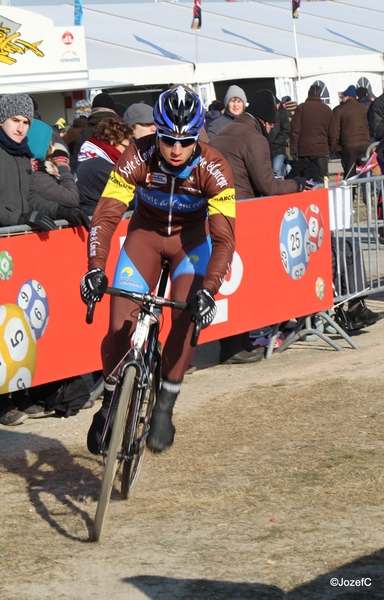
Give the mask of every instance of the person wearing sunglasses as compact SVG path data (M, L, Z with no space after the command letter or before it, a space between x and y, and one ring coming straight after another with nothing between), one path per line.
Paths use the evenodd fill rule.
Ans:
M171 298L191 302L192 312L174 310L171 329L164 346L162 358L162 385L152 416L147 444L151 450L161 452L173 444L175 429L172 422L173 408L181 387L184 374L192 358L194 350L190 343L195 321L199 321L203 329L211 324L216 314L216 306L214 298L231 264L234 250L235 200L233 176L229 164L218 151L198 139L205 120L205 111L199 96L185 85L176 85L160 94L154 108L154 122L157 132L138 139L125 150L111 172L108 182L94 212L88 244L88 270L81 282L80 289L83 302L100 301L107 282L105 268L112 236L123 214L134 199L135 207L128 226L128 231L115 271L113 285L124 289L144 292L155 289L160 273L163 258L170 260ZM104 397L101 409L94 416L87 438L89 452L97 454L100 437L114 388L114 376L117 366L129 347L129 338L135 327L136 304L121 298L112 297L110 307L110 325L101 347L104 382Z

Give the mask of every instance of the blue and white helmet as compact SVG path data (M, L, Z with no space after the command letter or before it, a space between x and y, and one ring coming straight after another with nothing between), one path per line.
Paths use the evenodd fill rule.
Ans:
M154 107L154 122L157 128L163 132L168 132L172 134L180 134L193 136L198 134L204 125L205 117L205 110L201 101L197 94L182 85L179 85L164 92L160 95Z

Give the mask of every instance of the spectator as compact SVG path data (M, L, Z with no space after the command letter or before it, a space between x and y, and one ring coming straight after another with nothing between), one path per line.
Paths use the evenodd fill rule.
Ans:
M53 131L59 135L61 137L62 137L66 134L67 126L66 122L64 118L59 118L52 127Z
M367 116L371 135L377 141L381 141L384 137L384 92L374 100L371 104L368 110Z
M271 147L272 161L272 165L275 176L283 179L285 175L286 146L290 136L290 122L285 110L279 110L281 104L280 100L276 99L276 120L269 134L269 138Z
M222 116L223 115L225 111L225 107L223 102L216 100L209 105L208 110L206 113L205 128L205 130L207 130L211 123L216 119Z
M75 103L75 108L74 117L72 125L63 137L63 140L67 146L70 154L70 164L72 172L76 172L76 161L74 157L74 147L78 135L83 128L87 127L88 119L92 109L91 104L85 100L80 100Z
M58 229L53 219L65 219L73 225L80 225L84 223L84 217L74 213L54 202L46 201L37 194L34 188L34 177L32 173L30 161L33 156L27 142L27 134L33 119L34 109L32 99L26 94L5 94L0 101L0 226L9 226L19 224L26 224L38 231L46 231ZM11 397L3 395L0 401L0 423L4 425L18 425L30 417L34 418L48 415L44 407L36 405L32 401L23 400L22 408L15 405Z
M88 220L82 212L78 210L71 211L55 202L44 200L35 190L35 181L31 168L30 159L34 157L27 143L27 134L33 119L33 104L31 98L25 94L5 94L0 100L0 226L10 226L20 224L25 224L38 231L47 231L58 228L53 219L66 219L71 226L83 225L88 226Z
M360 160L365 154L370 141L370 136L367 116L368 106L358 103L356 99L356 89L354 85L350 85L343 93L343 104L336 113L336 136L337 142L341 147L341 160L345 179L356 174L356 166L360 164Z
M71 207L75 207L79 205L79 193L75 182L69 167L69 158L65 147L61 144L52 142L52 128L42 121L36 121L34 120L28 132L28 144L35 157L31 161L35 182L35 189L39 196L46 200L56 202L62 206Z
M216 134L209 144L215 148L227 159L232 169L235 184L236 200L267 196L286 194L304 190L305 186L305 179L300 177L287 181L275 179L272 167L271 154L269 140L269 133L276 120L275 98L270 90L262 90L255 93L245 112L238 117L235 122ZM220 362L226 364L237 364L255 362L263 358L263 349L254 349L247 333L233 336L220 340Z
M137 140L144 136L152 134L156 132L156 127L154 124L153 109L154 108L144 103L134 103L125 112L123 118L124 122L130 129L130 136L131 141Z
M288 115L288 117L290 120L291 121L294 115L298 105L297 106L297 102L293 101L290 100L285 103L284 107Z
M94 129L93 136L81 146L78 157L77 184L80 195L80 206L87 215L92 215L101 196L111 172L115 164L120 157L125 148L129 146L132 132L126 124L116 119L108 118L99 122Z
M122 121L123 119L124 113L126 112L127 108L128 107L124 104L123 103L115 102L115 111Z
M78 133L74 146L73 157L76 162L80 148L85 141L89 140L93 133L94 128L98 122L107 117L117 118L117 114L115 111L115 103L113 97L107 93L100 93L94 97L92 104L92 110L88 119L87 125Z
M368 107L370 106L372 101L369 96L368 91L366 87L360 87L356 89L356 93L357 101L358 102L367 106Z
M286 95L282 97L281 102L281 107L282 109L286 109L286 104L291 101L292 101L292 98L288 95Z
M232 85L228 89L224 98L224 102L225 110L223 115L211 122L206 131L210 141L217 132L231 124L236 117L243 113L248 100L243 89L236 85Z
M290 150L290 154L293 160L300 158L304 158L314 163L317 167L320 181L323 182L325 177L329 177L328 165L330 156L334 151L336 140L336 124L334 116L331 109L321 101L321 88L317 85L312 85L309 89L307 98L304 103L299 104L291 121Z

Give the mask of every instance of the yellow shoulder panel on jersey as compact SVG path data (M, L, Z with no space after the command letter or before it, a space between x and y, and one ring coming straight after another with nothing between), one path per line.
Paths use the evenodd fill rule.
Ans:
M120 201L127 205L133 200L135 193L135 186L126 182L121 176L114 171L112 171L103 192L102 196L106 198L112 198Z
M227 188L221 192L213 197L208 199L208 215L218 214L222 214L225 216L235 218L236 214L235 199L235 190L232 188Z

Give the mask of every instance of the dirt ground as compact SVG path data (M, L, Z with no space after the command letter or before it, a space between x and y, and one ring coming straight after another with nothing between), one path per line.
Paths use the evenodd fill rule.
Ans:
M86 432L96 406L68 419L29 420L15 428L0 426L1 526L0 546L1 600L145 600L309 599L384 599L384 499L383 482L384 448L384 402L382 386L384 320L354 336L361 349L355 350L342 341L343 353L322 342L297 342L284 352L254 365L218 366L218 343L198 347L194 360L197 370L187 376L174 414L177 433L174 447L162 455L147 454L133 497L127 502L120 501L118 485L113 493L104 536L99 544L89 542L100 482L102 460L88 454L85 444ZM372 309L384 310L384 303L378 300L368 303Z

